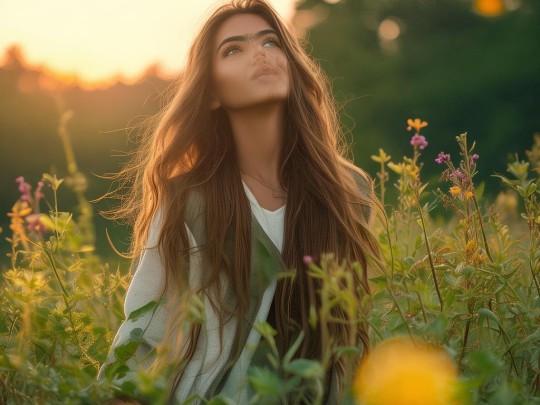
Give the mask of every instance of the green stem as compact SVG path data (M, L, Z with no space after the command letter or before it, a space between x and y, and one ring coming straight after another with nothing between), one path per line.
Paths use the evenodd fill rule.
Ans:
M440 302L441 312L443 311L444 305L437 279L433 261L432 254L427 234L426 229L424 218L420 204L419 203L418 196L417 194L416 203L416 207L419 213L421 221L422 229L429 260L430 267L432 274L437 294Z
M486 252L489 258L492 263L494 262L489 248L484 228L482 217L477 201L475 194L473 190L473 197L472 197L476 212L477 212L478 219L481 230L481 231Z
M534 284L535 284L539 297L540 295L540 286L536 276L534 267L535 267L534 263L535 251L534 246L535 236L533 235L533 231L530 227L529 230L529 265L531 272Z

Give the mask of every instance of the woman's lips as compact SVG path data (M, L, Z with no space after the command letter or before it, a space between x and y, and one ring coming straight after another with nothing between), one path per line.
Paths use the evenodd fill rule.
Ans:
M252 77L252 79L256 79L263 76L267 76L276 75L277 73L278 72L274 69L267 67L263 67L256 70Z

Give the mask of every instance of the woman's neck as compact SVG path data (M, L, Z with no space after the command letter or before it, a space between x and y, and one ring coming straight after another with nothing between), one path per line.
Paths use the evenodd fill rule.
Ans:
M269 184L278 184L279 161L284 130L284 103L272 103L251 108L228 112L237 152L240 168L258 177L263 181Z

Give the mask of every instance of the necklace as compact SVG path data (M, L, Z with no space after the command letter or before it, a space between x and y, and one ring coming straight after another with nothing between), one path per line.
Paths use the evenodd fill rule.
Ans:
M275 195L276 189L268 185L258 178L252 174L246 172L241 169L240 170L241 172L252 177L264 186L272 190L272 196L275 198L285 198L287 197L287 193L286 192L280 195Z

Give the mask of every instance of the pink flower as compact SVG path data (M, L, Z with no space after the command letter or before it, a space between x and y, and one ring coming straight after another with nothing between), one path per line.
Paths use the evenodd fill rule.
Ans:
M417 147L422 150L429 144L424 136L417 133L415 133L413 137L411 139L410 144Z
M44 185L44 183L43 181L39 181L38 183L38 187L37 187L34 195L37 203L42 197L43 199L44 195L41 191Z
M313 259L312 256L308 255L305 255L303 258L303 260L305 264L309 264L313 263Z
M15 181L20 184L19 185L18 189L21 194L22 194L20 198L21 200L26 201L30 203L32 203L32 197L30 193L31 189L31 185L25 182L23 176L18 176Z
M37 232L42 233L46 228L42 222L40 220L40 216L43 214L37 213L34 213L27 215L25 219L28 225L27 226L29 232L33 231L33 230Z
M445 162L449 162L450 160L450 155L448 154L443 153L445 152L440 152L438 156L435 160L438 164L441 164Z

